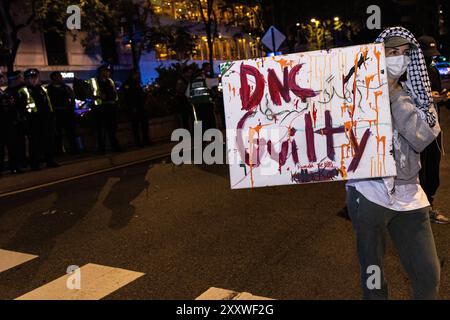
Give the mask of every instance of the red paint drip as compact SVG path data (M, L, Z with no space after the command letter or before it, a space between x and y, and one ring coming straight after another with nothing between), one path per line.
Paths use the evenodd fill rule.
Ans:
M295 164L298 164L299 162L298 150L297 145L295 140L294 139L291 143L292 150L292 154L293 160Z
M315 150L314 133L313 129L311 116L310 113L306 113L308 114L305 114L305 130L306 134L307 152L308 160L311 162L316 162L317 160Z
M259 152L261 152L261 147L260 149L258 145L258 148L254 147L253 151L253 155L255 155L257 151L257 153L256 162L252 162L250 165L250 157L249 152L246 151L243 140L242 134L244 125L247 120L253 113L253 111L248 111L239 121L237 127L237 137L236 139L238 152L239 152L242 160L248 165L252 167L258 167L260 164L259 160L260 156L259 157Z
M317 113L317 109L315 105L315 103L313 103L313 118L314 128L316 127Z
M281 168L285 165L287 158L288 149L289 145L289 141L285 141L282 143L281 150L279 156L279 171L281 174Z

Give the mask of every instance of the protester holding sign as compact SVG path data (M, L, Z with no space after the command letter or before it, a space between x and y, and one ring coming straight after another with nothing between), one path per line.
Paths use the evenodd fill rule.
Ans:
M396 178L370 179L349 181L347 185L347 201L349 212L357 238L358 253L361 269L361 281L364 299L388 299L388 289L383 270L383 261L385 246L385 232L389 233L411 282L414 299L436 299L438 291L440 276L440 267L429 219L430 204L425 193L419 183L420 153L438 136L440 129L436 112L434 108L429 80L425 61L418 43L411 32L401 27L395 27L384 30L375 42L384 42L394 135L393 142L397 174ZM371 271L374 267L381 271L381 283L371 282ZM403 82L405 71L407 76Z
M361 282L365 299L388 299L388 290L383 271L385 233L389 232L405 269L410 276L415 299L433 299L437 297L440 274L440 268L429 218L430 202L419 183L420 153L441 133L437 114L434 108L431 89L424 57L417 41L409 31L401 27L386 29L373 44L230 62L221 65L227 130L228 161L232 188L250 188L290 184L316 183L330 181L347 180L347 199L348 209L357 237L358 254L361 267Z

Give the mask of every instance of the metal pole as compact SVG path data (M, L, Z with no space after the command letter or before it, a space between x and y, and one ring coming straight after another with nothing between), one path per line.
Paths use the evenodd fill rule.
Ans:
M272 12L272 26L275 27L275 0L271 0ZM274 30L272 27L271 31L272 41L272 50L275 56L275 50L276 52L275 45L275 39Z
M276 51L275 45L275 41L274 28L271 28L272 44L272 51L274 52L274 56Z

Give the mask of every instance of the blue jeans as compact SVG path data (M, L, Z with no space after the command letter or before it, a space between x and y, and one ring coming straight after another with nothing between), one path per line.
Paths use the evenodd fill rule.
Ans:
M349 187L347 193L347 207L357 238L357 249L361 270L361 283L364 299L388 299L388 286L384 276L383 262L385 251L386 234L389 233L404 268L408 274L412 286L414 299L437 299L440 277L440 266L429 218L429 207L411 211L402 212L394 211L378 205L370 201L357 191L355 187ZM380 286L369 285L373 279L371 266L379 267L380 273Z

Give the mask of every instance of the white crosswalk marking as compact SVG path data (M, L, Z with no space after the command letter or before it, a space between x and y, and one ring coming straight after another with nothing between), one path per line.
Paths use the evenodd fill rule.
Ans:
M261 300L274 300L272 299L263 297L255 296L249 293L245 292L241 293L230 290L223 289L219 288L212 287L195 299L196 300Z
M39 256L29 254L11 251L0 249L0 272L2 272L24 263L25 263L38 257Z
M67 280L72 276L68 274L40 287L15 299L18 300L98 300L108 295L122 287L145 275L142 273L116 268L94 264L88 264L83 266L79 269L80 273L80 289L69 289L67 286Z

